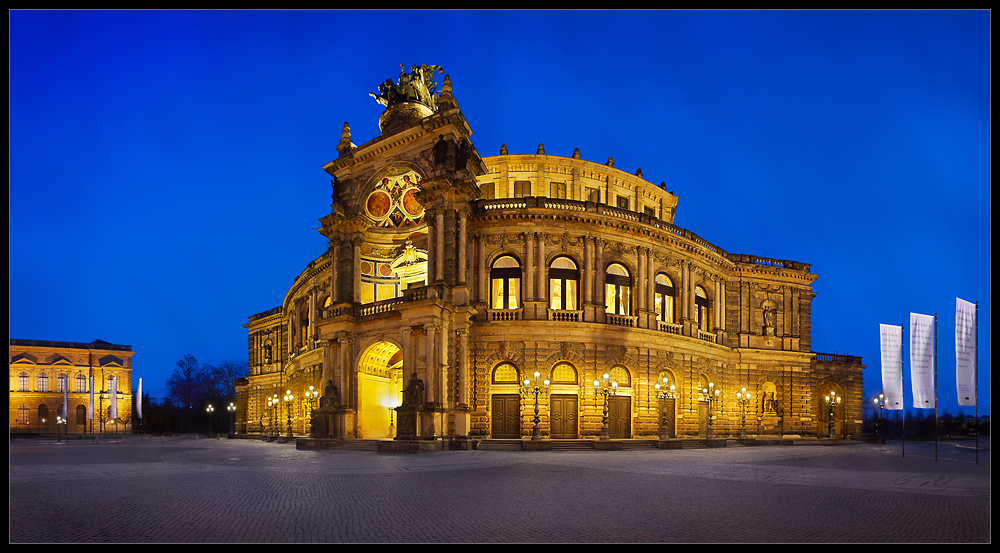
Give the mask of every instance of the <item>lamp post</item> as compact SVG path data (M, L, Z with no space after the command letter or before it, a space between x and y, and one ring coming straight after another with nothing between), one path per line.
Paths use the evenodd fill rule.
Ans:
M664 422L664 418L666 407L666 399L675 399L675 385L669 384L668 377L664 376L662 380L663 384L662 389L659 382L655 383L656 397L661 400L660 428L661 430L660 440L666 440L670 438L668 429Z
M546 379L539 386L540 372L534 371L534 383L529 379L523 380L523 391L527 394L534 394L534 407L533 430L531 440L541 440L539 424L540 420L538 398L540 394L547 394L549 390L550 381Z
M828 437L832 437L837 438L834 434L835 420L835 407L842 402L842 397L837 395L832 389L829 394L825 398L828 410L827 412L828 418Z
M720 390L716 389L713 382L709 382L708 387L702 389L703 396L705 397L708 404L708 439L714 439L714 430L713 426L714 410L714 404L718 401L720 394Z
M279 404L278 399L278 395L274 394L273 396L269 396L267 400L267 404L271 412L271 419L269 422L268 437L276 437L277 432L276 428L277 408Z
M61 440L59 427L62 425L66 425L68 421L60 416L57 416L57 442L60 442ZM67 435L68 437L68 432Z
M212 420L214 411L214 407L210 404L206 407L206 411L209 415L210 419L209 423L208 434L210 438L210 436L212 432Z
M230 434L235 434L235 417L236 407L234 403L230 402L231 403L227 406L227 410L230 414L231 421L230 430Z
M320 394L318 390L314 386L310 385L308 389L305 393L305 401L308 406L307 413L309 417L308 424L304 424L304 432L310 433L310 427L312 416L313 405L317 401Z
M741 434L744 441L747 437L746 432L746 410L752 398L752 395L744 386L739 393L737 391L736 398L737 403L740 407L741 413Z
M286 405L287 417L287 430L286 437L289 439L293 438L292 426L292 422L291 418L292 414L292 402L294 399L294 395L289 391L291 390L287 390L283 399Z
M883 440L883 432L885 431L882 420L885 407L885 398L884 393L880 392L877 397L873 398L873 406L877 409L876 430L876 436L881 440Z
M616 395L618 384L616 381L609 381L609 374L605 372L600 380L595 379L593 384L595 392L595 399L598 393L603 395L603 405L602 432L600 440L610 440L608 423L609 407L609 396Z

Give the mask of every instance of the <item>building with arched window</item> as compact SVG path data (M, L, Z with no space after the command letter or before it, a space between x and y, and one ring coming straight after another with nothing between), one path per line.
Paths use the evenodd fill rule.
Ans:
M10 339L10 434L56 434L57 417L67 419L67 424L59 432L69 434L88 434L108 428L117 420L119 432L131 430L132 404L131 379L131 346L113 344L99 340L89 343ZM112 419L112 404L115 412Z
M237 431L344 439L419 440L465 447L469 441L530 437L534 426L534 382L547 382L538 397L540 435L552 439L730 436L825 436L827 413L819 398L833 388L845 399L836 414L838 436L854 436L860 432L863 367L860 358L812 352L810 334L814 274L807 263L730 252L673 223L679 197L613 164L587 161L577 151L566 157L546 153L541 144L535 153L480 156L446 75L438 92L435 66L415 66L396 83L384 82L376 99L386 108L378 122L382 134L358 146L345 122L335 158L323 167L331 178L331 210L319 220L330 245L324 254L308 263L278 306L250 317L247 325L250 374L238 384ZM753 395L745 417L735 393L745 387Z

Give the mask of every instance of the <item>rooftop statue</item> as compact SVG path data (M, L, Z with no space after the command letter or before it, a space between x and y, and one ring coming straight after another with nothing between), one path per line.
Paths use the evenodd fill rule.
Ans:
M433 74L435 70L443 73L443 69L437 65L411 65L410 72L406 72L402 64L400 64L401 71L397 83L393 83L392 79L386 79L378 88L379 94L369 93L376 101L384 106L389 107L402 102L418 102L436 111L436 101L440 93L436 91L437 84Z

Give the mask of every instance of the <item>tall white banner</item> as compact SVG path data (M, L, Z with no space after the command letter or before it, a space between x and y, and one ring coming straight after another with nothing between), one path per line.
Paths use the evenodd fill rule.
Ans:
M935 320L934 316L910 313L910 366L913 404L913 408L935 409L934 369L935 355Z
M976 349L977 305L956 297L956 333L955 337L956 353L956 377L958 401L958 406L976 406Z
M138 399L137 414L139 419L143 418L142 417L142 377L140 377L138 387Z
M110 419L118 419L117 410L117 377L112 377L111 382L111 386L109 391L110 403Z
M87 411L87 420L94 420L94 380L92 375L89 379L89 399Z
M881 359L882 363L882 385L886 409L895 410L900 410L904 409L902 353L902 336L903 328L899 326L880 324Z

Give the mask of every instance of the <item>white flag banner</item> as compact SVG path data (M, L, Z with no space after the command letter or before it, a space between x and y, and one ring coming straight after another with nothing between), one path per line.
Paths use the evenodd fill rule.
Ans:
M881 357L882 367L882 385L886 409L893 410L902 410L904 406L903 388L902 343L902 336L903 328L899 326L880 324Z
M138 387L138 399L137 414L139 419L143 418L142 417L142 379L140 376Z
M68 420L68 380L64 389L64 395L62 409L62 414L61 414L63 421Z
M89 400L87 410L87 420L94 420L94 380L92 375L89 379Z
M109 393L110 401L110 419L117 419L117 378L112 376L111 381L111 385Z
M913 404L913 408L935 409L934 369L935 353L935 346L934 342L935 320L934 316L910 313L910 366Z
M958 401L959 406L976 406L975 374L976 368L976 345L977 305L956 297L956 333L955 337L956 351L956 377Z

